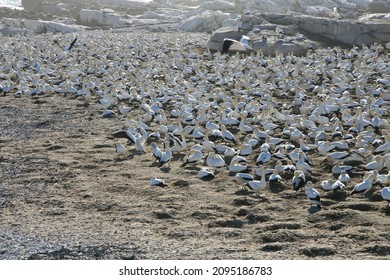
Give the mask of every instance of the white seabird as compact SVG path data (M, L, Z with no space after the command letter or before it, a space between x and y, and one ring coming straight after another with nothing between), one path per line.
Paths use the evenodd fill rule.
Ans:
M320 185L324 191L329 191L333 189L333 187L332 189L333 183L329 180L326 180L322 181Z
M381 174L377 176L377 180L381 183L379 184L385 185L389 185L390 183L390 172L389 170L387 174Z
M152 150L153 148L152 153L153 155L156 160L160 161L162 156L162 152L159 148L156 142L152 142L151 144L152 146Z
M231 162L228 169L229 169L229 172L236 173L241 173L247 171L248 171L248 167L245 165L240 164L236 158L235 160L231 160Z
M365 169L370 170L374 170L381 171L383 169L383 165L384 161L383 156L379 155L376 155L373 161L370 162L366 164Z
M187 164L193 163L197 163L199 161L203 158L203 153L201 151L197 150L190 150L188 157L184 163L182 164L183 166Z
M268 180L271 183L278 183L282 181L282 177L278 174L278 170L274 169Z
M334 175L338 175L342 173L342 171L348 171L352 170L353 167L348 165L341 165L340 167L340 163L336 162L334 166L332 168L332 174Z
M296 164L296 168L303 171L305 174L306 176L307 174L311 175L312 169L312 168L309 164L304 161L303 152L301 151L299 151L299 155L298 160Z
M239 183L241 183L245 184L249 182L249 181L253 181L254 180L253 176L247 173L237 173L234 178L235 178L235 180Z
M253 50L253 48L248 45L250 40L251 39L247 36L242 36L241 40L239 41L233 39L227 38L224 39L222 49L222 53L233 52L248 52Z
M305 191L307 196L311 202L313 204L319 208L321 208L320 197L320 193L316 190L313 187L313 183L310 181L308 181L305 186Z
M120 143L116 143L115 145L116 149L116 153L120 156L126 157L124 156L126 156L128 151L127 152L127 148L124 145Z
M256 160L255 164L258 165L263 165L269 162L271 158L271 153L267 150L269 149L262 149L261 153L259 155Z
M158 177L152 177L154 178L150 179L150 183L149 181L150 186L158 186L163 187L167 186L167 183L166 185L163 179L156 178Z
M291 160L288 160L286 164L286 165L283 166L283 172L286 173L292 173L296 171L296 167L292 162Z
M345 170L341 170L341 174L338 176L338 180L344 184L345 184L345 185L351 181L351 179L349 175L347 174Z
M390 187L384 187L383 189L382 187L381 194L382 198L389 203L388 204L387 206L389 206L390 202Z
M215 168L223 167L227 167L227 166L224 160L221 156L214 153L215 152L210 152L207 157L206 160L206 162L207 166L212 167L217 167Z
M253 150L252 146L248 143L244 143L244 145L243 143L238 151L238 154L241 156L247 156L251 154Z
M159 163L159 167L161 167L165 164L169 162L172 158L173 157L172 152L170 147L168 147L166 151L162 153Z
M228 130L227 130L225 125L221 124L221 128L222 136L225 141L234 142L232 143L237 144L237 142L234 135Z
M198 173L198 177L201 179L215 178L215 175L213 171L209 169L205 168L201 168Z
M260 180L253 180L246 183L245 186L246 186L252 190L255 191L258 196L259 194L259 192L267 187L266 186L265 176Z
M339 180L336 181L336 182L332 184L332 190L335 191L340 189L344 189L345 188L345 184L343 183Z
M365 194L372 188L373 184L376 179L377 175L374 173L370 173L362 182L355 185L353 189L350 193L349 195L351 195L357 193L361 193Z
M292 183L293 189L297 191L303 187L304 187L306 182L306 178L304 172L300 170L296 170L295 172L294 170L294 177L292 179Z

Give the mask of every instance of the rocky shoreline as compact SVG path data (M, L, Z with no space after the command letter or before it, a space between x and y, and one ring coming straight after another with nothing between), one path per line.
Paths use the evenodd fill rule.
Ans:
M113 1L98 0L98 1L49 0L45 1L22 1L24 9L20 10L5 8L0 8L0 34L7 36L40 34L45 33L65 33L99 29L144 28L143 31L164 32L168 31L213 33L206 45L208 49L217 51L221 49L224 36L228 35L232 38L238 38L243 34L249 35L253 41L253 50L262 52L267 55L274 55L278 52L285 54L305 55L309 49L327 46L343 46L347 47L369 45L377 43L385 45L390 41L390 15L386 9L389 3L385 1L348 0L328 0L316 5L316 1L297 0L292 4L285 0L264 1L248 0L225 1L221 0L208 2L179 0L173 1L157 1L143 2L119 0ZM382 11L382 13L373 13L377 11Z

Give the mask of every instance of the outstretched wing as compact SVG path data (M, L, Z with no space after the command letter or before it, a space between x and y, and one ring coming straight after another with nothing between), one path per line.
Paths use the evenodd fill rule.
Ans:
M75 44L77 40L77 37L74 37L76 38L72 41L67 49L68 52L72 49Z

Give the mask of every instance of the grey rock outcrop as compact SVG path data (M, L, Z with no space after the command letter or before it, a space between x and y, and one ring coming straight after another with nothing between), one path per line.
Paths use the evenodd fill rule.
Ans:
M228 38L236 40L240 40L243 34L243 33L237 30L237 28L227 27L222 27L213 32L213 33L206 44L206 47L211 50L222 50L223 40L226 38Z
M250 36L252 40L252 45L254 52L260 51L267 56L273 56L279 53L286 55L291 53L297 56L302 56L306 54L308 50L317 48L320 45L307 39L303 36L286 36L282 39L279 33L271 30L263 30L260 34L253 32L246 34ZM236 29L238 28L222 27L214 32L206 44L206 46L209 50L218 51L222 51L223 41L226 38L234 39L239 41L244 33Z
M132 22L112 10L99 10L85 9L81 9L77 19L79 24L89 26L113 26L117 27L129 25Z
M322 6L310 6L305 10L305 14L321 17L329 17L332 15L333 11L330 9L326 7Z
M227 1L222 0L219 0L215 1L208 1L200 3L199 8L202 10L209 10L227 12L229 13L237 11L235 6L234 3Z
M382 1L373 1L368 3L368 8L370 13L390 13L390 2L389 0L387 0Z
M324 7L333 10L334 7L338 7L342 10L349 11L364 10L368 8L369 0L235 0L236 8L241 12L250 11L248 12L271 13L279 13L298 12L303 13L311 7Z
M210 32L215 30L222 26L222 21L228 19L230 16L230 14L217 11L205 11L197 15L194 15L184 20L180 23L178 28L180 31L193 32Z
M3 18L1 21L4 26L8 28L8 31L12 30L20 34L21 33L28 32L26 33L32 32L38 34L50 32L53 33L69 33L81 31L85 29L84 27L76 25L68 25L60 22L37 20L21 19L7 18Z
M249 16L244 15L242 18L242 27L249 31L253 29L257 24L263 20L265 20L273 24L284 25L294 25L298 27L301 32L306 33L319 40L325 42L341 44L349 46L355 45L359 46L364 45L370 45L376 43L384 44L389 42L390 34L390 22L386 13L376 17L371 16L371 17L364 16L356 20L341 20L333 18L318 17L307 15L265 14L257 14Z

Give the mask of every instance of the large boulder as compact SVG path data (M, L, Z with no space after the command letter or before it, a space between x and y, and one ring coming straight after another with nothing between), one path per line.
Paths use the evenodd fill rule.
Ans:
M365 45L370 45L376 43L380 43L382 44L388 42L390 37L390 21L378 20L373 20L369 21L363 20L340 20L323 18L304 16L298 16L293 19L293 22L305 31L327 39L351 46L356 45L360 46Z
M368 9L369 0L235 0L235 4L238 10L242 12L249 11L253 12L268 13L285 13L290 11L293 12L299 12L304 13L309 7L316 6L321 6L333 10L334 6L340 8L343 12L354 11L358 9Z
M54 33L69 33L81 31L85 29L84 27L76 25L69 25L59 22L49 21L37 20L21 19L7 18L3 18L1 21L5 26L19 31L24 30L29 30L37 34L45 33L49 32Z
M110 9L103 10L81 9L78 16L77 20L79 24L89 26L110 26L117 27L129 25L131 24L131 21L123 17L119 14Z
M252 12L254 11L264 13L284 13L288 11L289 10L288 6L284 5L278 5L275 1L269 0L236 0L236 6L240 12Z
M184 20L180 23L178 28L180 31L193 32L210 32L216 30L222 26L222 21L230 18L230 14L217 11L205 11L197 15L192 16Z
M310 6L305 10L305 14L310 15L316 16L319 17L329 17L332 15L333 11L330 9L326 7L322 6Z
M215 1L208 1L200 3L199 7L203 10L209 10L227 12L234 12L236 9L235 4L231 2L222 0L219 0Z
M320 45L307 39L300 34L294 34L294 36L282 36L285 38L282 38L280 33L270 30L263 30L257 33L252 32L248 34L252 39L251 46L255 52L261 51L265 56L273 56L279 53L284 55L291 54L298 56L302 56L306 54L309 49L317 48ZM227 38L233 39L239 41L244 33L235 28L223 27L215 31L205 45L209 50L216 51L221 51L222 49L224 39Z
M226 38L228 38L236 40L240 40L243 34L243 33L237 30L237 28L229 27L222 27L213 32L213 33L209 39L206 44L206 47L210 50L222 50L223 40Z
M372 13L390 13L390 1L388 0L384 0L382 1L373 1L368 3L369 8L369 12Z
M242 17L243 22L242 25L245 26L251 30L256 26L255 22L260 22L265 20L273 24L284 25L296 25L301 31L310 35L317 40L351 46L355 45L359 46L366 45L370 45L374 43L384 44L389 42L390 36L390 15L386 14L382 14L379 16L364 16L356 20L340 20L333 18L318 17L307 15L266 14L256 14L251 17Z
M349 0L347 1L356 5L358 9L367 10L369 7L369 3L372 1L368 0Z

